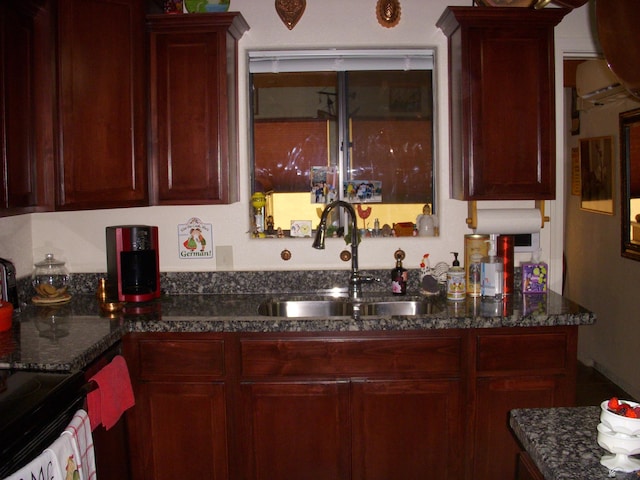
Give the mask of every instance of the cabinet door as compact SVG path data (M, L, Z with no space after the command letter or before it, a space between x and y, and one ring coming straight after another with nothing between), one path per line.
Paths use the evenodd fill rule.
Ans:
M237 37L237 25L244 22L238 14L225 14L221 16L149 16L150 34L151 163L152 173L152 195L154 204L199 204L232 203L238 199L237 157L236 83L236 38L229 32L232 24Z
M226 438L227 437L224 384L218 383L152 383L142 384L137 392L137 409L141 418L139 424L138 447L141 462L136 465L144 467L134 472L134 479L158 480L193 479L197 478L223 480L228 478Z
M575 402L575 387L577 344L577 327L536 327L478 331L475 340L476 350L475 355L477 377L475 381L476 397L474 413L475 422L473 440L474 445L472 479L514 478L516 470L516 457L519 449L508 425L509 411L516 408L536 408L570 406Z
M527 28L501 25L491 28L470 30L468 59L469 63L470 105L470 130L479 134L473 136L468 172L469 178L469 198L475 199L544 198L554 198L555 188L555 147L554 136L555 120L553 80L553 51L550 37L552 30L546 28ZM506 69L506 65L518 65L518 68Z
M127 414L131 455L132 477L137 480L166 480L180 478L228 479L227 423L225 343L221 335L202 333L131 333L123 339L123 351L128 363L137 403Z
M438 23L449 37L451 126L451 197L463 200L549 199L555 198L555 137L554 54L553 29L568 9L549 9L542 11L519 9L481 9L461 7L449 7Z
M246 470L242 478L256 480L293 479L318 480L350 480L350 458L351 446L349 421L349 385L347 381L320 381L288 383L273 382L257 383L245 383L241 384L242 400L242 417L245 423L241 437L244 441L239 456Z
M490 378L478 379L476 386L476 397L473 465L472 478L479 480L504 479L515 478L517 456L520 450L509 428L508 421L508 411L517 408L540 408L558 406L563 398L563 384L567 381L563 376L549 376Z
M50 9L46 2L37 3L29 0L8 0L0 4L0 98L0 216L5 215L31 212L52 207L53 192L49 187L53 170L52 143L52 79L51 58L53 54L50 36L51 30Z
M148 204L146 174L146 100L143 56L144 52L144 19L143 2L136 0L65 0L58 2L59 34L59 99L60 117L57 209L108 208Z
M353 429L354 433L353 480L385 480L396 478L404 480L434 478L457 480L463 477L463 463L451 459L461 458L464 453L462 425L466 414L461 409L461 383L457 380L381 380L377 381L355 381L353 387Z

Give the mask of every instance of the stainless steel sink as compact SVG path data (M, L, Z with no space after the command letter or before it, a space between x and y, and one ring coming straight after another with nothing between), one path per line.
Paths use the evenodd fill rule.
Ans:
M432 313L432 304L424 301L383 301L381 302L366 303L360 306L360 316L414 316Z
M345 299L325 299L321 300L269 300L259 305L258 314L265 316L274 316L292 318L327 318L341 316L353 316L357 317L368 316L413 316L431 313L433 308L430 302L414 300L352 302Z
M339 316L351 316L353 312L353 305L345 300L270 300L259 305L258 314L266 316L277 316L291 318L302 318L307 317L324 318Z

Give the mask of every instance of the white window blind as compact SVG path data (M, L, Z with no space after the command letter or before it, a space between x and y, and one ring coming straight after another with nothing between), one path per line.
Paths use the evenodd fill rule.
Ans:
M389 70L397 71L420 70L432 70L434 63L434 49L403 49L339 50L312 50L252 51L248 52L250 73L266 73L336 71Z

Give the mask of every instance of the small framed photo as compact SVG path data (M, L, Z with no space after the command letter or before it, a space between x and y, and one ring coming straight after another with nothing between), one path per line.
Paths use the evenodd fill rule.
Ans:
M609 215L614 215L614 206L613 183L614 179L613 164L613 136L605 136L601 137L580 139L580 166L581 188L581 209Z
M290 237L311 237L312 231L312 220L291 220Z

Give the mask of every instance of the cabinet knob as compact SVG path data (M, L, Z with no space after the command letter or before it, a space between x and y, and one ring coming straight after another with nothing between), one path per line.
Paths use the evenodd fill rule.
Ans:
M292 256L291 252L287 249L283 249L280 255L282 259L282 260L286 261L290 260Z

